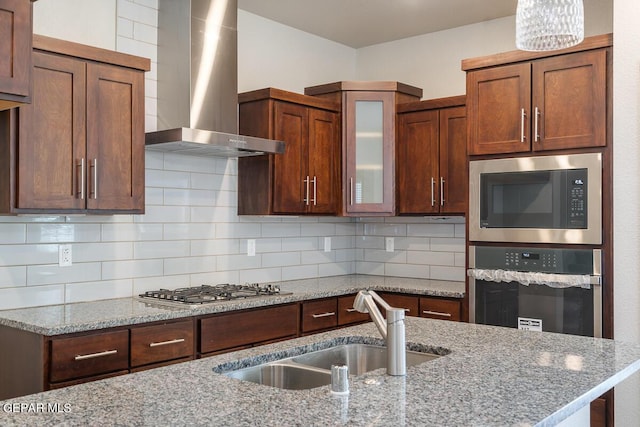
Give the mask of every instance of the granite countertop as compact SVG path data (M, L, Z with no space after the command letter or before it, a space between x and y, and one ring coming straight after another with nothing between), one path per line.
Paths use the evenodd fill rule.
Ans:
M465 284L461 282L364 275L346 275L291 281L278 282L282 292L290 292L290 295L260 297L207 304L194 308L145 302L137 298L123 298L88 302L17 309L0 311L0 325L7 326L40 334L50 336L159 321L245 309L355 293L362 289L399 292L421 295L460 298L464 298Z
M406 319L407 343L419 343L449 354L428 362L408 368L406 377L390 377L381 369L350 378L350 393L345 396L331 395L328 386L307 390L283 390L229 378L215 372L222 366L230 367L254 364L351 340L376 340L380 337L374 325L370 323L136 373L0 402L3 412L0 419L3 426L20 425L224 425L244 426L267 425L342 425L551 426L582 409L591 401L640 369L640 345L590 337L523 331L514 329L410 317Z

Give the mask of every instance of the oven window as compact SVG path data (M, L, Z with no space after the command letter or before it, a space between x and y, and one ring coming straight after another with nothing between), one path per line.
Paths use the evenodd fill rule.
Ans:
M481 188L480 207L481 228L532 228L551 229L586 228L586 168L576 170L553 170L497 173L483 173L480 179Z

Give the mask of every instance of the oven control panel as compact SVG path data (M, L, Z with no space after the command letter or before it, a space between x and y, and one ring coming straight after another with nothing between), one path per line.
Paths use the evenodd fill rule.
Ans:
M499 247L475 246L475 268L484 269L497 269L519 271L570 274L593 274L594 267L593 250L587 249L530 248L516 247Z

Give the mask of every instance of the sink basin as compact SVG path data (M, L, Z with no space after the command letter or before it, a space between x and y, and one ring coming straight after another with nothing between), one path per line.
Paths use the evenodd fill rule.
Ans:
M264 385L285 389L296 390L308 389L330 384L331 382L331 375L329 371L274 362L275 363L265 364L233 371L225 374L229 377Z
M345 344L301 355L290 359L294 362L323 369L331 370L331 365L347 365L350 373L354 375L360 375L370 371L387 367L387 351L386 347L374 345L362 344ZM406 351L406 367L412 366L441 357L434 354L411 351Z
M347 365L351 375L360 375L370 371L386 367L387 359L387 349L383 346L356 343L340 345L251 367L223 373L228 377L284 389L296 390L309 389L331 384L331 365ZM407 367L413 366L436 359L439 355L414 351L407 351Z

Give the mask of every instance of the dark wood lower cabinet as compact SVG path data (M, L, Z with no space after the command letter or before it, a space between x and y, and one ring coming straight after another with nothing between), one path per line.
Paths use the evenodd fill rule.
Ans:
M298 304L293 304L280 306L254 309L199 318L200 344L199 353L204 354L267 342L288 337L292 338L298 335Z
M144 326L131 329L131 368L152 364L161 363L178 359L192 359L194 355L194 340L193 321L191 319L179 322L174 322L150 326Z
M337 297L302 302L301 321L301 333L305 334L311 332L334 328L338 326L338 310Z

